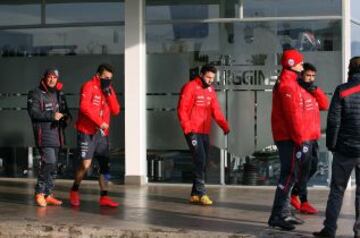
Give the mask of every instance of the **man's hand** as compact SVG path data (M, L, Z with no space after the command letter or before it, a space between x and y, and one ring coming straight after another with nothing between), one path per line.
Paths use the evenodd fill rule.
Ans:
M102 89L102 90L104 94L108 96L111 95L112 92L110 86L108 87Z
M59 121L59 123L60 127L65 128L66 128L69 123L70 125L71 120L71 116L69 116L69 114L64 113L63 116Z
M64 116L64 114L57 112L55 112L54 117L55 120L58 121Z
M104 122L100 125L100 129L105 130L107 130L109 127L110 126L106 123Z
M193 138L194 134L195 133L192 132L185 134L186 137Z

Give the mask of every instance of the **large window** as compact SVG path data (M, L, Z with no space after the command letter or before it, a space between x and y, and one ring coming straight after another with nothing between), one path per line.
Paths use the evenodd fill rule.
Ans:
M62 55L67 55L71 56L78 55L97 55L120 54L124 52L124 26L112 26L92 27L73 27L45 28L26 29L0 30L0 43L1 57L28 57L39 56Z
M296 0L244 0L244 17L282 17L305 16L341 16L341 11L342 7L341 0L304 0L300 1Z
M0 26L13 25L20 25L39 24L41 21L41 1L27 1L15 0L13 1L0 1Z
M359 8L360 10L360 2L355 0L352 0L351 3L351 18L352 22L351 27L351 55L354 56L359 56L360 54L360 14L358 10Z
M240 5L238 0L215 1L189 0L159 0L146 0L146 18L148 21L155 20L183 20L194 19L201 20L216 18L232 18L240 16Z
M17 1L0 1L0 125L0 166L0 176L30 176L31 172L36 172L39 159L38 155L33 149L34 155L33 168L28 162L28 153L20 153L16 151L25 151L29 147L34 146L33 134L30 120L26 108L26 99L28 91L38 86L44 70L49 67L57 67L60 72L60 79L64 84L64 89L75 123L79 104L79 92L82 83L89 79L94 75L99 64L106 62L114 65L114 86L117 92L120 103L124 104L124 5L122 0L100 1L58 1L54 0L38 1ZM112 122L111 145L111 156L114 157L112 174L116 179L124 175L124 111L121 116L113 118ZM67 147L62 151L59 161L59 176L65 178L72 178L74 166L76 161L76 131L73 124L68 127L66 134ZM96 177L98 169L95 161L90 177Z
M350 2L351 8L350 7L351 14L351 18L355 20L360 21L360 11L359 13L360 6L360 2L356 0L351 0L351 4Z
M356 22L351 24L351 55L354 56L360 56L360 22Z
M221 183L221 170L224 170L224 181L229 184L247 184L252 185L275 184L279 173L277 153L272 151L273 141L270 126L271 102L271 90L280 69L280 59L283 49L296 48L304 54L306 61L315 64L318 70L318 85L330 94L342 80L341 57L342 53L341 26L341 19L318 19L306 20L276 19L247 21L233 20L226 22L205 23L196 18L187 21L175 20L149 21L146 34L147 52L147 109L149 178L155 181L182 182L190 182L192 164L186 143L177 118L176 110L180 89L199 68L203 64L210 63L215 64L219 70L216 83L217 93L232 130L226 139L218 128L214 126L211 136L210 160L206 178L208 183ZM325 149L323 140L321 143L321 171L312 183L326 185L328 177L328 154ZM329 5L326 14L340 14ZM221 166L224 154L223 149L227 152L227 160L223 161L224 167ZM323 131L325 127L326 114L322 114ZM298 15L307 15L305 11L298 10ZM335 1L329 1L335 5Z
M97 2L81 1L73 2L69 1L47 0L46 9L46 23L69 23L98 22L124 21L123 2L117 1L105 1Z
M278 65L278 57L284 48L296 48L303 52L305 56L310 55L304 59L318 64L322 68L321 58L328 55L335 59L334 53L340 54L341 50L341 28L340 21L336 20L320 20L316 21L298 21L238 23L204 23L200 24L195 27L191 24L180 24L176 23L170 24L147 25L147 52L149 57L162 57L167 56L179 59L180 62L187 61L188 66L191 67L205 63L211 63L218 64L222 56L227 55L232 65L243 66L266 66L273 67ZM166 83L167 77L156 78L157 82L155 85L151 83L154 78L150 77L149 80L148 90L153 91L162 92L172 86L175 91L183 82L178 80L188 80L183 78ZM163 73L172 73L171 67L164 67ZM326 65L324 65L324 77L328 78L333 76L327 75L325 69ZM154 68L149 68L150 72L154 72ZM338 81L336 77L334 79L326 81ZM169 61L169 64L173 65L174 61ZM156 61L152 61L151 65L156 64ZM329 86L329 82L323 84ZM163 79L164 83L158 81ZM189 70L184 67L185 71ZM332 83L330 87L334 86Z

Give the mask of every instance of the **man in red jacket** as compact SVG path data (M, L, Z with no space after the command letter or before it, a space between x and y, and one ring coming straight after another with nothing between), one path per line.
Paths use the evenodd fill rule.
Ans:
M209 136L212 118L214 118L217 123L223 130L225 134L228 134L230 130L227 122L222 112L214 89L211 85L215 78L217 71L215 67L208 65L202 67L200 75L195 77L194 79L183 86L179 99L177 110L180 123L186 138L187 143L193 155L194 166L194 177L190 200L191 203L206 205L213 205L211 199L207 196L205 186L205 175L206 163L208 159L209 141Z
M273 89L272 111L271 120L273 138L278 149L281 167L280 175L276 191L271 215L268 222L271 227L278 227L285 230L291 230L295 229L294 224L300 224L304 222L291 215L289 204L290 191L295 181L295 174L298 162L305 150L302 150L304 140L303 135L305 125L303 119L304 109L301 86L297 82L298 75L303 69L303 55L294 49L284 50L281 62L283 68L279 78ZM296 153L298 159L294 158Z
M118 115L120 111L120 107L113 87L111 86L113 74L113 69L111 65L107 64L102 64L98 67L97 72L93 78L83 84L80 94L80 107L76 124L76 128L78 132L78 148L82 161L76 172L73 186L70 192L70 202L72 206L80 206L79 186L84 176L90 167L93 157L97 157L99 162L100 170L99 182L100 190L100 197L99 202L100 206L118 207L119 203L115 202L108 197L107 192L107 183L110 178L109 158L110 154L109 147L109 128L111 115Z
M318 87L314 83L317 71L315 66L309 63L303 63L304 70L301 74L301 76L298 80L299 85L302 87L301 92L302 92L304 109L303 122L306 126L303 135L307 145L308 151L301 160L299 164L299 171L298 180L295 184L292 190L290 204L296 209L302 213L311 214L315 214L319 211L309 203L307 199L307 184L310 178L314 175L317 170L317 167L319 155L319 149L317 141L319 140L321 135L320 118L320 110L327 110L329 106L329 102L325 93Z

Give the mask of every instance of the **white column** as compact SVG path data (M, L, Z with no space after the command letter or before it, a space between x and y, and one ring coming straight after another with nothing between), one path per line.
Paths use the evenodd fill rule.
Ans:
M147 145L146 140L146 62L145 37L145 22L144 18L145 0L125 0L125 184L138 185L142 185L147 183L146 168L146 149Z
M240 0L238 1L239 3L239 16L236 17L240 17L238 18L242 19L244 18L244 5L243 7L244 3L244 0Z
M342 63L343 71L343 82L346 82L347 80L348 67L349 61L351 57L351 21L350 0L342 0L342 44L343 54L342 58L343 64Z

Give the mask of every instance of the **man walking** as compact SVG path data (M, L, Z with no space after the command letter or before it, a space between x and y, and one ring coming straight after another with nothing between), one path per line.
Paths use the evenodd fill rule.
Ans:
M42 207L49 205L61 205L62 201L56 199L52 193L57 172L57 161L60 147L64 145L64 130L71 118L67 105L65 96L62 90L62 84L58 81L59 73L57 69L52 68L45 71L38 87L28 93L28 97L27 106L28 112L32 122L36 145L40 153L41 158L39 174L35 188L35 200L37 204Z
M321 129L320 124L321 120L320 115L320 110L327 110L329 105L328 99L325 93L318 87L314 83L317 71L315 66L309 63L304 63L303 66L304 70L302 71L301 76L298 80L299 85L302 87L302 93L304 110L303 119L303 123L307 126L303 133L305 142L303 142L307 145L308 151L304 156L299 163L299 171L296 182L292 190L290 203L294 208L302 213L309 214L315 214L319 211L307 200L307 183L317 170L317 166L319 157L319 147L317 142L320 138L321 134Z
M109 133L110 117L113 115L118 115L120 111L120 106L118 102L115 90L112 86L113 70L112 66L108 64L99 65L96 73L91 80L84 83L81 89L80 106L76 127L78 132L77 141L78 139L78 149L80 154L81 162L76 172L74 182L70 192L70 202L72 206L80 206L79 186L84 176L89 169L93 158L97 157L100 168L99 184L100 188L100 197L99 202L100 206L118 207L119 203L113 201L108 195L107 187L110 177L109 156L110 158L109 141Z
M212 201L208 196L205 187L205 176L206 164L208 159L209 143L209 136L212 118L214 118L217 123L223 130L224 134L228 134L230 130L227 122L221 110L214 88L211 86L215 78L217 72L216 68L210 65L206 65L202 67L200 75L196 76L193 80L185 84L181 91L177 109L178 117L188 145L193 156L194 168L194 177L190 200L189 201L190 203L206 205L212 205Z
M335 237L337 228L337 220L342 206L343 198L352 170L355 168L356 176L356 192L355 207L356 219L353 228L355 238L360 238L360 147L360 57L355 57L350 60L348 76L348 82L338 86L335 91L331 102L327 120L326 143L327 148L333 152L332 175L329 195L326 208L326 217L324 223L324 228L319 232L313 232L315 237Z
M284 50L281 62L283 68L279 78L273 89L272 110L271 121L273 137L278 150L280 161L281 169L277 187L275 194L272 211L268 223L272 227L277 227L286 230L291 230L295 229L294 224L301 224L304 222L291 215L289 204L290 192L295 180L296 173L298 169L298 160L301 159L303 153L305 152L303 142L304 142L303 135L303 112L302 89L297 81L298 75L303 69L303 55L295 49ZM297 158L294 157L296 153Z

